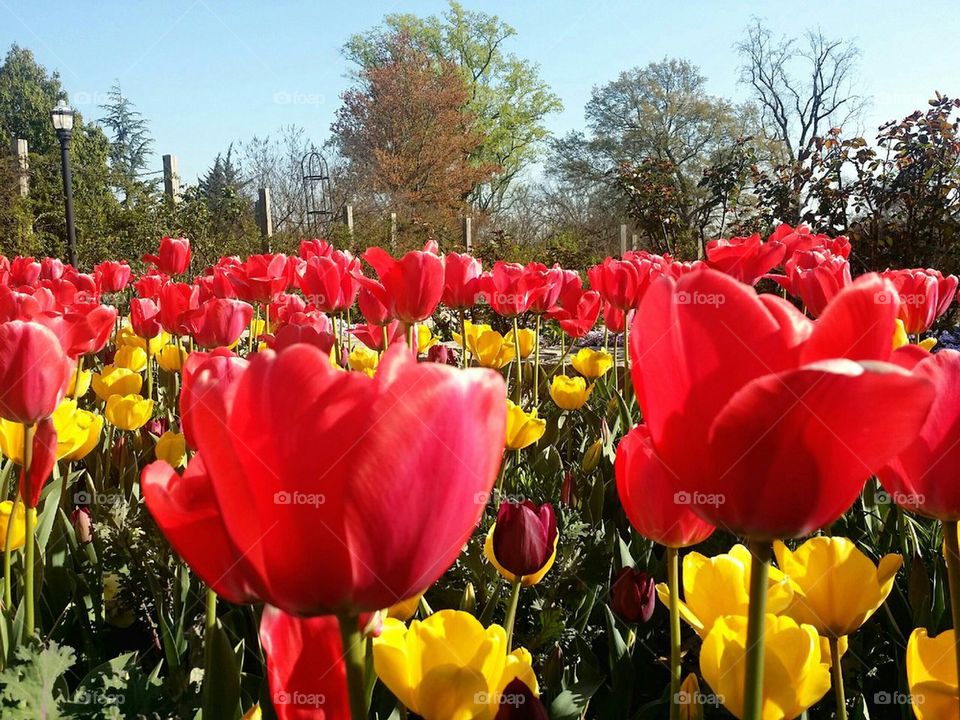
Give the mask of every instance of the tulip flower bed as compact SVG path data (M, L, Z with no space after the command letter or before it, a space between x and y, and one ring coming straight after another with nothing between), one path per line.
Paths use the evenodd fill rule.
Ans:
M321 240L304 240L297 253L222 258L213 268L192 268L189 240L164 238L137 275L127 261L102 262L87 274L51 258L0 257L0 535L4 557L0 646L0 717L146 717L494 720L513 718L959 718L956 627L960 624L960 352L937 347L930 329L952 309L958 278L922 268L851 277L849 242L782 225L772 236L712 240L704 261L684 262L640 251L579 271L499 262L485 271L477 259L429 246L398 258L377 247L356 257Z

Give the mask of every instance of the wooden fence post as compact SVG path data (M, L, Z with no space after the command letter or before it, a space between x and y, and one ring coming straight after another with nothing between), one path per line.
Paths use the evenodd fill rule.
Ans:
M627 250L627 224L620 224L620 239L621 257L626 254Z
M18 191L21 197L27 197L29 193L29 147L27 139L13 138L11 146L12 154L16 158L18 181Z
M468 216L463 218L462 225L462 235L465 248L468 252L472 250L472 218Z
M180 196L180 179L178 169L177 156L170 154L162 155L163 167L164 189L165 196L172 202L175 203L179 202Z
M354 231L353 216L353 211L352 204L346 204L343 209L342 216L342 221L349 233L352 237Z
M258 198L255 205L255 211L257 223L259 228L262 242L263 252L266 253L270 252L273 232L272 205L270 187L258 189Z

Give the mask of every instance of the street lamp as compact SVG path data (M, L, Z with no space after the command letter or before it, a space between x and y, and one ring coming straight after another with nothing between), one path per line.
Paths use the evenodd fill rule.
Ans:
M51 112L51 117L61 148L61 158L67 228L68 234L68 262L77 268L76 243L73 209L72 180L69 154L69 148L74 122L74 111L68 106L64 100L60 100Z

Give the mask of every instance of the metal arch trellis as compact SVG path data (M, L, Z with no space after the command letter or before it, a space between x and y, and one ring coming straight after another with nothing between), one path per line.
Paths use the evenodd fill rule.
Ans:
M328 165L323 155L314 149L312 149L303 156L301 163L301 168L303 184L305 218L306 227L317 236L325 234L329 230L329 226L333 216L333 206L331 184Z

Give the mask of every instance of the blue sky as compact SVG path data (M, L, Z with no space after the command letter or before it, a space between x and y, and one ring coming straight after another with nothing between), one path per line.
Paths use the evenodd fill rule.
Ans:
M0 0L0 47L4 51L14 42L32 49L41 63L59 72L74 104L89 117L99 117L97 106L115 79L150 121L159 169L161 152L177 154L183 178L192 182L231 141L269 133L286 123L300 124L319 143L326 138L350 69L339 50L350 34L375 26L389 12L440 13L446 6L445 0L408 0L404 2L272 0L244 1L203 0L51 2L47 0ZM593 86L615 78L621 70L671 56L687 58L702 67L711 93L742 100L747 90L736 83L738 60L733 46L752 16L764 17L774 32L795 34L819 25L827 35L855 39L862 51L860 78L863 94L874 96L864 124L867 129L923 106L933 90L960 95L960 13L955 0L916 0L908 4L874 0L746 2L740 0L648 2L573 2L566 0L465 0L466 7L496 14L518 29L509 49L540 64L544 78L564 102L564 111L548 118L549 130L559 134L583 126L583 108Z

